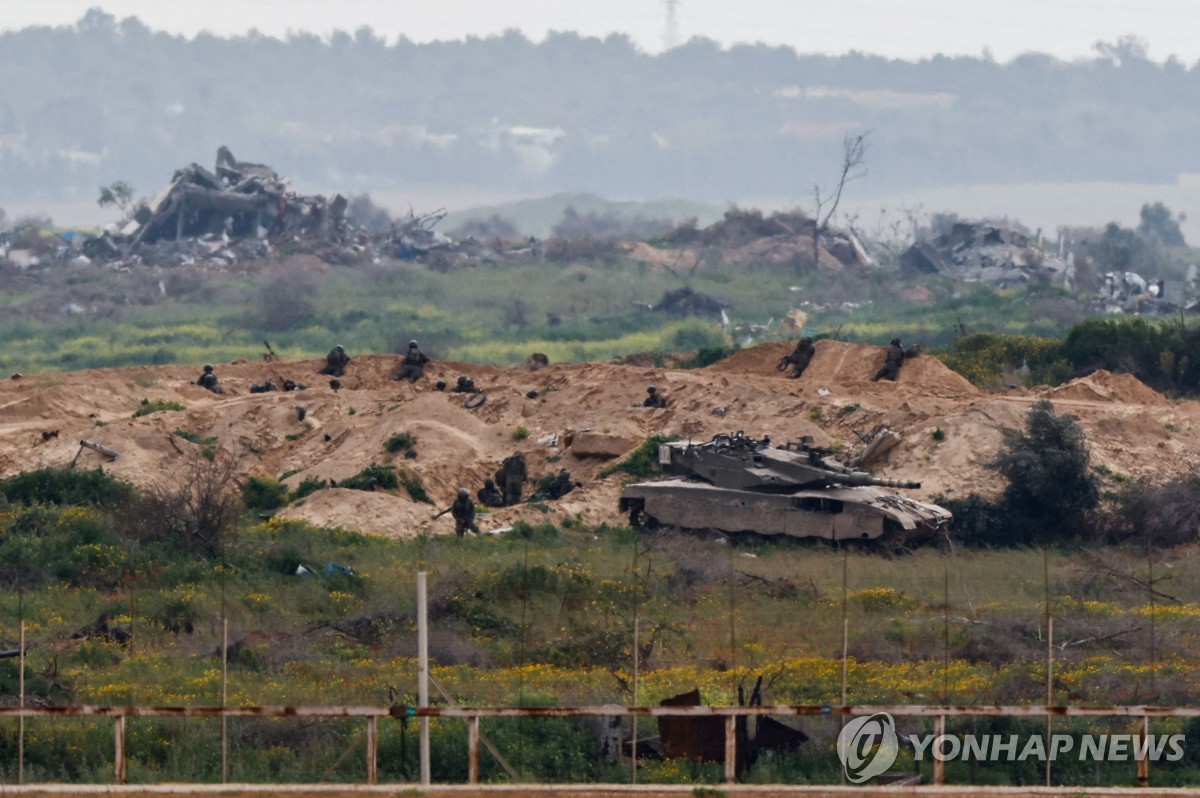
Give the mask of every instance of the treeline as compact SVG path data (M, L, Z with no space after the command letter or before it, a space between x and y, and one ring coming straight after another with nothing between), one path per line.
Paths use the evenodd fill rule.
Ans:
M135 18L119 20L94 8L72 27L34 28L0 34L0 182L9 197L49 197L65 190L83 197L118 178L151 195L174 170L227 144L242 158L266 162L308 186L338 175L339 190L408 186L418 181L545 193L582 188L615 195L685 195L720 203L737 196L791 196L836 169L841 138L849 128L872 131L872 185L885 190L986 180L1100 180L1170 182L1180 173L1200 171L1200 155L1191 144L1200 119L1200 68L1175 61L1153 63L1134 39L1099 48L1096 59L1068 63L1033 53L1005 63L974 57L938 57L915 63L856 53L838 57L799 54L788 48L749 44L726 49L700 38L658 56L641 52L627 37L589 38L558 32L535 44L518 33L422 45L368 28L324 38L299 32L281 40L255 33L227 40L203 33L192 39L152 31Z
M1189 326L1185 317L1179 316L1155 322L1140 318L1090 318L1075 324L1062 339L998 333L975 333L956 338L939 357L947 365L981 387L995 387L1009 374L1032 384L1058 384L1098 369L1131 375L1157 391L1174 395L1200 395L1200 327Z

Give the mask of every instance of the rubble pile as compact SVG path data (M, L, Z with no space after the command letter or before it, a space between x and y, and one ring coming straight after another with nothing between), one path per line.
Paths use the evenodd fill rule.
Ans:
M959 222L947 232L929 240L917 241L901 255L901 271L908 275L939 274L966 282L977 282L1000 287L1008 287L1035 281L1062 284L1067 283L1068 269L1064 261L1042 249L1034 239L1020 232L990 225Z
M432 228L445 216L444 210L420 216L411 211L382 234L373 234L346 213L350 202L343 196L304 195L293 190L288 179L266 165L237 160L226 146L220 147L213 171L194 163L176 171L166 189L150 203L139 205L122 228L109 227L102 235L82 241L68 241L58 248L53 261L96 262L111 268L126 268L139 264L165 266L200 265L229 266L282 254L311 254L331 264L377 261L382 255L412 260L434 249L452 247L452 240Z

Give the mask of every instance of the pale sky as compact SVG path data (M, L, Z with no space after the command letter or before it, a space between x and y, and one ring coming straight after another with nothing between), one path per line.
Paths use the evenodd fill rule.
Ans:
M193 36L202 29L221 36L240 35L252 29L276 38L300 30L326 35L336 29L352 32L365 24L390 42L401 34L416 42L492 35L516 27L536 42L549 30L573 30L585 35L629 34L638 46L649 52L661 52L668 35L668 4L673 5L678 40L702 35L726 45L743 41L788 45L802 52L841 54L852 50L911 60L938 54L980 56L986 49L996 60L1007 61L1025 52L1042 52L1067 60L1093 56L1093 44L1132 34L1146 42L1151 59L1162 61L1173 55L1190 67L1200 59L1200 3L1195 0L847 0L607 0L508 0L151 0L0 0L0 31L36 25L72 25L93 5L120 19L136 16L152 29Z

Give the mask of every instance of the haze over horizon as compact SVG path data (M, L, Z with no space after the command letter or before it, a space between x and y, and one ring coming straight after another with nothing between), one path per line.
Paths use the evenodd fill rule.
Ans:
M1156 62L1176 58L1189 65L1200 61L1200 42L1194 35L1200 12L1193 0L1150 0L1137 4L1104 0L912 0L901 5L887 0L852 0L810 8L762 0L746 0L736 5L709 0L612 0L602 6L546 0L499 4L467 0L444 0L436 10L409 0L344 0L334 5L320 0L209 0L203 4L154 0L17 0L6 4L0 32L35 26L71 26L95 6L121 20L134 16L151 29L192 37L203 31L222 37L243 36L253 30L278 39L301 31L326 36L337 30L352 33L365 25L389 42L401 36L415 42L485 37L516 29L537 42L550 31L574 31L586 36L628 35L638 47L653 54L697 36L711 39L726 47L745 42L790 47L802 53L844 54L853 51L906 60L919 60L937 55L987 57L1006 62L1025 53L1043 53L1066 61L1096 56L1095 44L1133 37L1146 46L1147 55Z

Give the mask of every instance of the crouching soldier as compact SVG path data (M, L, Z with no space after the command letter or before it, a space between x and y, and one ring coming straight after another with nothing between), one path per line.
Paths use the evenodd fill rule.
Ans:
M497 489L495 481L491 479L486 479L484 485L484 487L477 492L477 499L479 504L488 507L501 507L505 506L504 495Z
M214 393L223 394L223 389L219 384L214 372L214 367L210 364L206 364L203 368L203 374L196 380L196 384Z
M411 340L408 345L408 350L404 357L400 371L394 379L399 381L404 380L414 383L423 376L423 369L430 359L420 351L417 341Z
M328 353L325 366L317 373L337 377L344 376L345 370L351 359L345 352L342 345L337 345Z
M777 370L787 372L790 366L794 369L792 373L785 375L791 378L799 378L811 361L815 352L815 348L811 337L804 337L799 340L794 351L780 360Z

